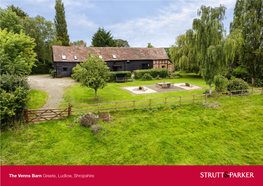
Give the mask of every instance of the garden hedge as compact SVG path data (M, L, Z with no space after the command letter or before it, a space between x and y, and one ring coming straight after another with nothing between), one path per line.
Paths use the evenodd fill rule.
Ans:
M111 74L110 78L108 82L112 82L115 81L115 74L122 73L127 73L126 78L127 79L131 79L131 75L132 75L130 71L117 71L113 72L110 72Z
M144 74L148 73L149 74L154 78L156 78L158 76L162 78L164 78L170 75L168 69L162 68L160 69L154 69L140 70L136 70L134 71L134 75L135 79L140 79L142 78Z

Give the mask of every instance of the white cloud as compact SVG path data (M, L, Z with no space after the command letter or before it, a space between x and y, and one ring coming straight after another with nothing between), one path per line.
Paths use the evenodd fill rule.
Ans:
M79 26L83 28L90 28L90 27L94 28L95 27L99 27L91 20L89 20L85 14L86 13L78 14L73 14L71 13L67 19L68 24L71 25L76 28L76 26Z
M193 19L197 17L197 10L203 5L215 7L221 4L225 5L229 8L234 8L236 0L206 0L201 2L197 0L186 1L178 0L180 1L169 2L166 8L157 10L158 15L154 17L145 17L133 19L107 26L107 28L110 28L115 38L127 40L131 46L138 47L146 47L149 42L156 47L168 47L175 43L175 37L181 34L184 34L186 30L191 29Z

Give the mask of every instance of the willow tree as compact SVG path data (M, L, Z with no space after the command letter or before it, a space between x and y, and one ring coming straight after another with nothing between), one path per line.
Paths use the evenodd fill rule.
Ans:
M225 32L224 28L223 21L225 15L226 7L223 5L219 5L221 6L215 8L203 6L196 12L200 18L194 19L193 23L192 30L188 30L186 36L186 40L189 40L189 44L198 55L198 60L200 64L199 69L200 67L200 72L202 76L205 80L208 85L209 85L210 89L209 93L211 94L212 90L212 85L216 76L221 76L226 71L227 63L225 59L224 49L224 32Z
M185 34L183 35L179 35L176 39L176 45L171 47L169 50L169 51L171 58L172 61L174 65L180 67L180 68L182 71L191 72L199 72L199 56L197 52L190 42L193 38L188 37L187 38Z
M235 52L239 59L240 65L246 69L250 76L253 84L254 84L256 78L261 78L263 75L263 15L263 0L237 0L234 13L234 19L230 26L230 30L231 34L232 44L235 44L243 40L242 44L236 45L232 45L233 47L232 52ZM229 48L231 48L231 43L229 43ZM233 40L235 37L236 41Z

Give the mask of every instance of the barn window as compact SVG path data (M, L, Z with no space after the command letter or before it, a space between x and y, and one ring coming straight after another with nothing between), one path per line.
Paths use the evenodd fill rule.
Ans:
M63 71L67 71L67 67L63 67L63 69L62 67Z
M112 55L113 59L116 59L116 55Z
M74 59L75 60L77 60L77 56L75 54Z
M149 67L149 63L146 63L142 64L142 69L148 69Z
M165 66L162 66L162 68L165 68Z
M62 55L62 60L66 60L66 55Z

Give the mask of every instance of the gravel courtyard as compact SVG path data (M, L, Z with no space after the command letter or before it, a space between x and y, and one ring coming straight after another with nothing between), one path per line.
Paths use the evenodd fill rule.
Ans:
M67 87L76 84L76 83L73 79L69 78L53 78L49 75L37 75L35 76L29 76L28 79L29 84L31 89L34 89L46 92L47 93L49 97L45 105L39 109L55 108L58 108L59 104L64 101L63 96L64 93Z

